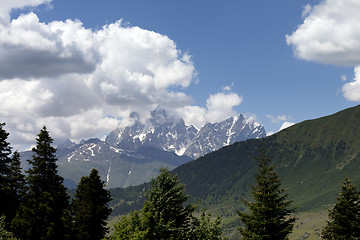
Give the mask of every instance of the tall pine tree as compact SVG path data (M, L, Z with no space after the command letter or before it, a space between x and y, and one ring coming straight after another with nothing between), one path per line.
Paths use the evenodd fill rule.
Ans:
M176 175L175 176L171 175L169 171L165 169L161 169L161 172L155 180L152 180L152 188L149 190L145 204L143 209L144 223L147 232L146 239L153 240L165 240L169 239L178 240L183 239L184 232L188 232L191 228L190 224L192 215L196 208L193 204L183 205L189 198L189 196L185 194L185 186L180 183Z
M105 182L101 180L97 170L92 168L90 175L85 177L82 177L76 189L75 198L72 202L72 207L74 215L74 223L75 239L84 240L99 240L105 237L108 230L106 226L106 221L112 210L108 207L108 203L111 199L109 191L104 188Z
M55 240L60 239L70 239L70 228L68 224L71 224L69 205L69 197L63 184L63 178L58 175L56 162L57 160L55 153L56 149L52 146L53 140L50 136L45 126L41 130L36 140L37 145L32 150L34 153L32 160L28 160L32 167L27 171L28 175L27 178L28 190L23 204L20 208L18 213L12 223L13 227L13 232L19 237L24 240L30 239L51 239Z
M22 172L20 159L20 155L18 151L15 151L12 157L10 164L9 172L7 178L7 188L6 188L8 200L7 207L7 221L9 222L14 218L19 207L22 203L25 196L26 187L25 184L25 177Z
M5 215L7 220L8 220L7 214L8 216L7 206L9 203L9 198L7 188L8 190L8 186L7 178L10 171L11 153L11 149L10 145L7 141L7 140L9 133L6 132L3 128L5 125L5 123L0 123L0 202L1 200L0 209L0 216L4 214Z
M327 225L325 227L322 232L322 238L332 240L340 239L353 240L360 239L360 192L357 190L355 185L351 184L350 180L346 178L343 183L341 191L337 198L337 202L332 210L329 211L329 217L330 221L327 221Z
M243 200L246 206L250 207L250 213L242 212L238 211L241 220L245 225L239 229L243 240L283 240L288 239L288 236L292 231L295 220L295 218L289 216L295 210L290 207L291 201L287 200L287 194L284 194L284 189L281 188L281 181L274 170L274 166L270 165L270 158L266 156L265 152L263 149L261 152L260 158L256 159L259 165L258 173L256 175L256 181L257 185L252 186L252 194L254 197L254 202Z
M218 240L222 239L221 221L220 216L213 221L210 214L207 214L204 209L201 212L201 216L198 218L193 215L195 210L196 206L192 204L185 204L189 197L185 193L185 189L184 185L180 183L176 175L172 175L167 169L161 169L161 173L152 182L152 186L147 195L147 200L141 212L136 211L126 216L123 216L120 220L114 227L114 232L110 239L115 240L189 240L191 239Z

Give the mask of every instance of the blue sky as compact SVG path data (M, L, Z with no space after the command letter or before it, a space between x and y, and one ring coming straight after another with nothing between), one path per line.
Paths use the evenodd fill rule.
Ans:
M0 114L0 120L7 122L8 131L13 135L10 139L15 146L22 146L30 143L43 124L49 126L52 135L58 139L70 138L74 140L102 135L119 124L126 124L126 118L131 111L143 111L146 119L147 112L157 104L172 107L189 123L201 125L204 121L217 121L238 113L244 113L255 118L264 125L267 132L276 132L286 122L290 124L324 116L360 103L359 79L353 77L360 62L360 38L356 37L360 30L360 17L355 14L360 7L356 0L293 0L266 1L262 0L243 1L233 0L224 1L112 0L21 0L16 7L10 0L2 2L0 43L1 49L14 49L14 51L0 51L0 58L9 59L11 66L25 66L21 69L3 70L0 82L3 97L17 90L22 97L17 96L13 103L7 99L7 106L19 106L19 112L4 106ZM136 84L139 72L146 87ZM71 36L72 30L84 33L78 38ZM123 58L131 58L122 69ZM26 58L20 61L15 53ZM27 39L34 44L23 44ZM67 31L71 33L66 35L58 33ZM103 72L110 73L104 78ZM111 58L120 58L114 62ZM113 32L118 32L112 39ZM118 67L123 70L115 71Z

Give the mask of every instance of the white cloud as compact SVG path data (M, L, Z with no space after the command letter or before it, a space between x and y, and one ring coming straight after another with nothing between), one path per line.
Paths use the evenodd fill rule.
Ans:
M227 92L231 91L232 88L234 84L235 83L231 83L231 85L223 86L222 89L223 91L227 91Z
M311 12L312 8L310 4L308 4L303 7L302 17L304 18Z
M296 123L291 122L287 122L287 121L283 123L278 131L280 131L284 129L294 125Z
M82 27L82 23L78 21L54 22L47 24L39 22L38 17L33 13L29 13L11 21L9 25L0 25L0 58L3 59L0 69L0 79L9 79L16 78L29 79L45 77L52 77L72 73L78 73L80 74L92 72L95 68L100 59L97 50L97 46L91 30Z
M10 13L12 9L21 9L27 7L32 7L37 6L43 4L47 4L51 2L51 0L1 0L0 5L0 23L5 24L9 22L10 20Z
M320 4L313 7L310 11L302 24L290 35L286 35L286 40L288 44L293 46L294 53L298 57L307 60L330 64L352 66L360 65L360 15L358 14L360 9L360 2L357 0L325 0Z
M354 77L353 81L345 84L344 85L342 89L344 96L349 100L357 102L360 102L360 66L358 67L356 67L354 71Z
M14 146L29 145L34 143L36 135L43 125L47 126L54 139L62 140L67 137L76 140L91 137L99 137L115 128L134 111L140 113L142 118L148 117L150 111L159 105L176 109L193 104L192 98L184 93L183 89L196 81L196 71L190 55L177 49L176 44L167 36L137 27L123 26L121 19L98 30L86 29L79 20L54 21L47 23L41 22L35 13L24 14L10 21L9 14L11 9L27 7L50 2L49 0L0 1L0 19L9 21L0 21L0 90L0 122L7 122L7 128L11 134L9 140Z
M286 35L287 44L292 46L296 57L309 61L313 61L328 64L359 67L360 65L360 1L356 0L325 0L315 6L306 6L302 15L306 16L303 23L290 35ZM355 77L354 82L344 85L343 90L344 95L348 100L360 102L359 79Z
M207 100L206 109L198 106L186 106L178 110L181 116L183 116L186 123L194 125L199 128L207 122L214 122L223 120L228 117L237 115L233 108L238 105L242 102L243 98L235 93L218 93L214 94L211 94Z
M277 123L287 121L292 119L292 117L284 115L277 116L275 117L269 114L267 114L266 117L270 119L271 119L272 123Z

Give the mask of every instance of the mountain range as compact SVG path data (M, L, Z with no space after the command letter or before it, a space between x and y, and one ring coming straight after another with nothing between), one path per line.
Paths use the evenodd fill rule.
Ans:
M115 129L103 141L95 138L82 141L78 144L68 140L57 147L58 166L60 175L64 177L66 186L73 189L82 176L88 175L92 168L98 169L100 175L106 183L108 188L133 186L146 182L157 175L162 167L172 169L185 163L228 145L252 138L261 138L266 136L264 126L242 114L216 123L206 123L200 130L191 125L186 125L183 119L160 108L156 108L151 114L151 118L144 123L140 121L138 113L131 113L132 125ZM31 158L31 152L26 152L21 154L23 160Z
M212 123L207 123L199 130L192 125L185 125L184 120L160 108L157 108L151 112L151 117L148 122L144 124L139 121L136 112L130 115L133 121L133 125L122 128L118 128L110 133L106 138L107 143L114 147L131 150L135 150L141 146L150 146L167 151L174 152L180 156L185 155L193 159L200 157L208 153L219 149L224 146L237 142L253 138L261 138L267 136L263 126L257 122L249 118L242 114L234 117L230 117L223 121Z
M256 184L254 179L257 168L257 164L254 159L259 156L259 150L265 149L282 181L282 186L298 212L328 208L335 203L343 181L347 177L355 184L360 184L360 105L339 112L335 114L317 119L304 121L265 138L249 140L235 143L203 156L193 161L188 162L174 169L172 173L178 175L181 182L185 184L187 193L191 196L192 201L197 202L201 199L201 205L209 210L226 218L233 216L236 220L236 211L244 208L241 198L251 200L251 185ZM130 210L136 209L142 206L144 191L149 185L140 186L123 189L112 189L114 209L113 214L125 213Z

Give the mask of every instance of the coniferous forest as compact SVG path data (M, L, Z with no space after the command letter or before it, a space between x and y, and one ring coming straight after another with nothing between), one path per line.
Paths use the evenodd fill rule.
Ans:
M4 129L5 124L3 122L0 126L0 198L2 202L0 211L1 219L0 239L84 239L102 239L107 233L106 221L111 211L107 204L111 200L109 191L104 189L104 183L100 178L96 169L92 170L89 176L84 176L81 180L77 187L75 197L70 202L70 197L66 189L63 184L63 178L58 174L55 154L56 150L52 145L53 141L45 126L41 130L36 139L36 146L32 149L33 153L33 158L27 161L32 167L23 174L20 165L20 159L19 154L16 150L12 155L10 144L7 141L8 134Z

